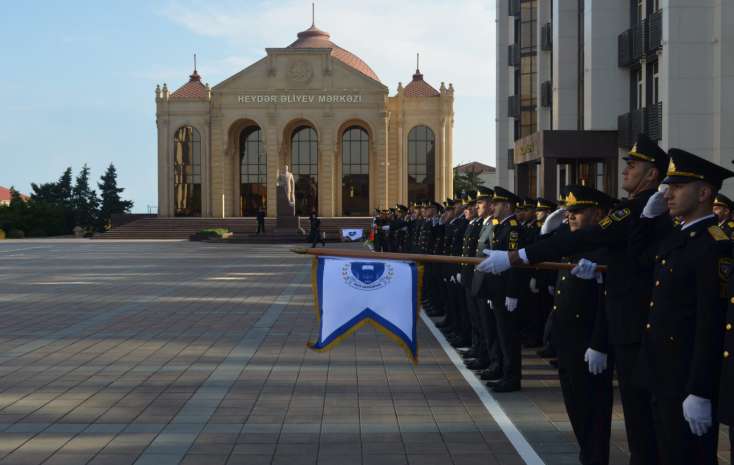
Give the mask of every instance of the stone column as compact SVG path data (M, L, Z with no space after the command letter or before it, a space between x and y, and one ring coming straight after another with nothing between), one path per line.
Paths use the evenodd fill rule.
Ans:
M172 167L171 152L169 149L169 120L165 117L158 117L157 121L158 151L157 157L158 177L158 215L163 217L172 216L172 176L173 178Z
M267 211L266 213L268 217L277 217L277 173L285 167L281 166L280 153L281 152L278 137L279 132L275 115L271 113L267 117L267 125L263 130L265 137L266 158L267 168Z
M225 150L226 146L225 133L223 126L224 122L221 112L217 111L212 113L211 122L211 186L210 195L212 207L211 212L213 217L222 218L227 212L226 204L231 203L231 199L226 199L227 194L225 182L226 157ZM222 197L223 193L225 196L225 209L223 212Z
M442 118L438 130L436 143L435 162L435 183L434 200L441 202L445 199L445 187L444 183L445 175L445 132L446 122L445 118Z

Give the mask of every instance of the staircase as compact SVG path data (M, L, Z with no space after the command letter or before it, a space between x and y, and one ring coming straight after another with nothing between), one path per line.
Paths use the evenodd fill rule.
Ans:
M188 239L194 234L202 229L215 228L226 228L235 234L233 238L236 242L293 242L304 241L304 236L296 231L275 231L276 218L266 218L265 226L267 235L255 235L257 223L255 218L227 218L223 219L213 218L167 217L145 217L123 224L95 237L97 239ZM340 240L340 228L358 228L367 229L371 222L371 218L365 217L341 217L339 218L321 218L321 231L326 233L327 240ZM307 235L309 228L309 222L307 217L299 217L298 225Z

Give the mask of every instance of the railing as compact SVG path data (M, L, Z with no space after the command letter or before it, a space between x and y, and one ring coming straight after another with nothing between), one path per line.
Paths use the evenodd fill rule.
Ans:
M618 67L626 67L639 62L644 55L647 48L647 20L643 21L622 33L618 37Z
M508 117L515 118L519 118L520 114L520 101L519 96L513 95L515 96L509 96L508 101Z
M648 18L648 30L646 48L646 54L654 54L662 45L662 10L659 10L651 14Z
M508 46L508 65L511 66L516 67L520 66L521 56L521 48L519 44L512 44Z
M546 81L541 83L540 88L540 97L541 103L540 101L542 107L552 107L552 81Z
M546 51L551 51L553 43L552 42L552 23L545 23L541 28L541 50Z
M663 106L662 101L642 109L636 110L618 116L618 147L629 148L634 144L639 134L644 133L651 139L657 141L662 139L662 130Z
M509 0L509 10L508 15L511 16L520 16L521 10L521 1L519 0Z

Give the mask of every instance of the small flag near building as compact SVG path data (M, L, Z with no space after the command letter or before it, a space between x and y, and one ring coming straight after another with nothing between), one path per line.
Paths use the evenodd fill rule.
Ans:
M368 322L398 343L407 353L413 363L417 363L416 323L418 312L422 267L410 262L323 257L314 257L312 265L312 282L315 307L320 328L318 340L307 345L317 351L329 350L362 326Z

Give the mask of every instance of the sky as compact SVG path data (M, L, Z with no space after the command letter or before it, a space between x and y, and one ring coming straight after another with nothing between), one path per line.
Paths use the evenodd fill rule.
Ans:
M185 83L193 67L193 53L198 55L198 70L205 82L215 85L266 55L265 47L285 47L296 39L296 34L311 25L311 1L301 0L130 0L123 2L108 0L22 1L0 1L3 13L0 17L0 184L28 193L31 183L55 181L69 165L76 174L86 162L96 182L111 162L116 166L124 197L135 202L134 212L146 212L157 204L156 142L154 88L164 81L172 91ZM408 84L415 69L416 52L421 54L420 67L426 81L438 88L442 81L455 86L454 164L476 161L494 165L494 62L494 0L321 0L316 2L316 26L330 33L333 42L361 57L376 73L394 96L398 83Z

